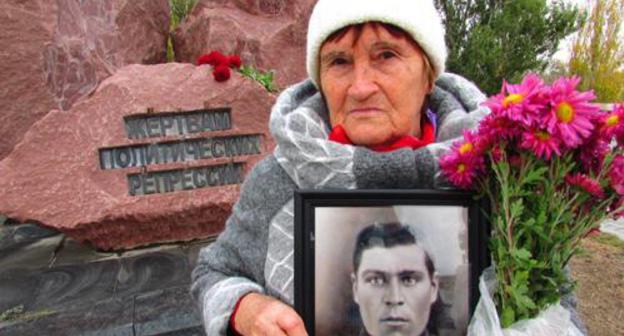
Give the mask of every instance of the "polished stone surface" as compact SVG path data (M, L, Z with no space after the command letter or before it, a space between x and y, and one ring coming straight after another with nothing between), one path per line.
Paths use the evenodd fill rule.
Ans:
M145 335L204 335L199 315L189 294L190 275L200 248L210 243L213 239L185 243L154 246L147 248L115 253L98 252L58 233L33 226L16 226L0 222L0 335ZM19 310L16 314L7 314L12 310Z

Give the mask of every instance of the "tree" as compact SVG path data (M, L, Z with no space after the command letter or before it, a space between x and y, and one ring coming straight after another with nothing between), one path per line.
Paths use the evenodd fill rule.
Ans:
M449 71L460 74L469 78L489 94L499 91L503 80L519 81L524 74L529 71L541 72L546 66L550 57L557 51L559 41L577 29L580 24L579 9L563 1L551 1L549 5L546 0L436 0L436 5L442 14L446 30L446 40L449 51L447 66Z
M571 58L569 64L569 74L581 76L582 80L580 88L585 90L593 88L600 102L611 102L624 100L624 47L621 43L624 39L622 29L624 17L624 0L599 0L594 2L588 19L573 42Z

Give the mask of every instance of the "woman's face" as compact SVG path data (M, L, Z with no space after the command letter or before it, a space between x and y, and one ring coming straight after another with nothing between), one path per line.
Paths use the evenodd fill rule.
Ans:
M328 105L332 127L342 125L351 141L357 145L373 145L389 143L405 135L420 136L421 109L426 95L432 89L428 78L423 51L410 39L393 35L380 25L375 29L371 23L364 25L360 38L354 43L355 33L353 28L339 40L325 42L320 51L320 73L321 87Z

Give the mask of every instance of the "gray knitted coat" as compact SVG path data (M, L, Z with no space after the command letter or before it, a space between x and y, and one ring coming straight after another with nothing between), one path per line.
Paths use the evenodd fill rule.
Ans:
M288 304L293 305L294 246L293 239L293 191L297 188L436 188L444 184L437 161L440 155L449 149L453 140L461 136L463 129L474 128L490 110L479 105L486 98L474 84L456 75L444 74L437 80L428 104L437 116L436 143L416 150L403 149L387 153L377 153L362 147L339 144L328 140L330 129L327 109L320 94L309 80L289 88L280 95L271 112L270 129L277 143L275 150L255 166L242 186L240 198L217 241L200 251L197 267L193 270L191 291L199 306L207 335L225 335L232 312L240 297L249 292L257 292L272 296Z

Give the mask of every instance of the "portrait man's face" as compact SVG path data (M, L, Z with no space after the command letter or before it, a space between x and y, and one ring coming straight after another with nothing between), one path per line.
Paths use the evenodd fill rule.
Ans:
M436 301L438 290L438 282L437 275L430 277L425 264L425 254L422 248L414 244L394 246L390 248L374 247L363 251L357 274L352 274L354 301L358 304L361 317L366 330L371 336L392 335L402 335L419 336L425 329L429 318L431 306Z

